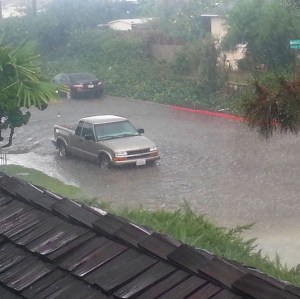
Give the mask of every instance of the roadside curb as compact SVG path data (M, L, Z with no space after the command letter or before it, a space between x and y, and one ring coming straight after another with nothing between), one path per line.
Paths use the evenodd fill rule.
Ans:
M230 114L222 113L218 112L214 112L206 110L195 109L182 107L180 106L176 106L172 105L171 108L175 110L183 111L187 112L200 114L210 116L222 118L238 121L243 122L245 122L245 118L238 116Z

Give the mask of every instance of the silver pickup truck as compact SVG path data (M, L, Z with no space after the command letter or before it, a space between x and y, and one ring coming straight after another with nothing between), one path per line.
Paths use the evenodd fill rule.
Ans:
M54 137L52 141L55 146L59 151L59 155L63 157L70 155L78 156L82 158L99 162L101 168L107 168L113 165L118 165L133 164L137 165L154 164L156 160L160 159L158 148L154 143L143 135L145 129L136 129L126 118L113 115L103 115L97 116L87 117L80 119L77 125L54 125Z

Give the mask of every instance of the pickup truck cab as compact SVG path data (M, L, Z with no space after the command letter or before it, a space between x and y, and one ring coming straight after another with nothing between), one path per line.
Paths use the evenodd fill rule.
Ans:
M55 146L59 150L59 154L62 158L68 155L74 155L86 159L99 162L102 169L113 165L120 166L118 165L132 164L136 165L155 164L156 160L160 159L158 148L154 143L143 135L145 129L136 129L130 121L123 117L112 115L103 115L97 116L87 117L80 119L77 125L54 125L54 137L52 141Z

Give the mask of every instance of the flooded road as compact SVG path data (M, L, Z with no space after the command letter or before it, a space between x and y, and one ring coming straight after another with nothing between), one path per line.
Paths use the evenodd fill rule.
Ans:
M32 110L32 117L28 125L16 130L14 144L9 150L9 162L38 169L66 182L80 186L88 197L96 197L115 206L141 206L148 209L177 209L183 206L185 200L196 213L206 215L208 219L221 226L230 227L252 223L256 223L254 227L244 235L248 237L258 237L259 247L272 256L277 252L281 257L283 262L293 265L300 263L300 240L298 231L300 226L300 186L299 182L300 172L300 138L292 136L276 136L268 142L261 138L254 132L250 131L244 123L175 110L168 106L105 96L101 99L75 100L65 100L52 104L44 111ZM94 164L74 158L61 160L50 141L53 135L53 125L76 122L82 117L101 114L114 114L127 117L136 127L145 129L145 135L154 141L160 149L161 159L156 166L152 167L111 169L104 171Z

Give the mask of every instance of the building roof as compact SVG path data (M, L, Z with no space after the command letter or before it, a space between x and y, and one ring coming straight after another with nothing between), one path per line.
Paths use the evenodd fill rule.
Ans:
M201 14L201 17L223 17L217 14Z
M113 24L118 22L127 23L125 24L135 25L147 23L147 22L152 19L150 18L143 18L139 19L120 19L108 22L108 24Z
M192 247L166 236L99 209L95 209L60 196L16 178L0 173L0 298L10 299L23 298L81 299L130 298L198 299L277 298L300 298L300 289L237 263L219 258L203 250Z

